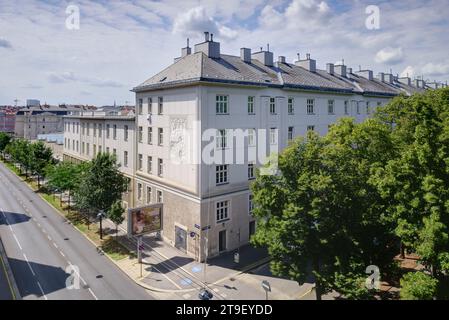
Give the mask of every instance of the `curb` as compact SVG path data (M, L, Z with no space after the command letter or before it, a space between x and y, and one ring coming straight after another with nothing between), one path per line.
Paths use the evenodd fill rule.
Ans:
M0 240L0 261L5 270L7 279L11 292L13 296L13 300L21 300L22 298L18 289L15 279L13 275L12 270L9 264L5 249L2 242L1 237Z

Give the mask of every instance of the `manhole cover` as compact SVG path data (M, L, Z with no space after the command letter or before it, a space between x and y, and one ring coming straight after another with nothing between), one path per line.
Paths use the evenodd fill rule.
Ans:
M97 275L96 277L97 279L101 279L104 277L101 275Z
M65 241L68 241L70 239L68 238L64 238Z

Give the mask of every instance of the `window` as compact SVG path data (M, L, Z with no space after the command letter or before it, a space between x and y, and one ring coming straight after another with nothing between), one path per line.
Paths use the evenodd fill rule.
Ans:
M95 144L93 144L93 156L95 157L97 152L97 148Z
M143 142L143 127L141 126L139 126L138 131L138 142L141 143Z
M110 137L110 126L108 123L106 126L106 138L109 139Z
M158 159L158 174L159 176L163 176L163 159Z
M256 139L255 134L256 136L256 129L248 129L248 146L255 146Z
M141 171L143 166L143 156L144 155L140 154L138 156L138 170Z
M334 113L334 100L328 100L328 114L333 115Z
M153 141L152 143L152 136L153 130L152 132L152 127L148 127L147 142L150 145L152 145Z
M81 149L81 153L84 154L85 152L85 144L86 143L82 142Z
M228 165L217 165L216 168L216 185L219 185L228 183Z
M158 97L158 114L161 115L163 114L163 97Z
M124 140L127 141L128 141L128 134L129 136L128 129L129 129L127 124L126 126L125 124L124 129Z
M76 126L76 132L78 135L79 131L79 123L77 123Z
M79 141L76 141L76 151L79 152Z
M141 115L142 115L143 111L143 99L139 99L138 102L138 114Z
M86 154L89 155L90 153L90 147L88 142L86 145Z
M148 99L148 114L152 114L152 99L150 96Z
M250 180L255 178L254 169L254 163L248 163L248 179Z
M253 213L254 208L254 204L253 200L254 196L251 194L249 195L248 208L248 212L251 216Z
M229 201L221 201L216 203L216 218L217 222L220 222L228 219L229 207Z
M294 132L294 127L289 127L288 130L288 140L291 141L293 140Z
M250 115L254 115L255 113L254 105L254 101L255 97L251 96L249 96L248 99L248 114Z
M314 125L310 125L308 126L307 127L307 131L314 131L315 130L315 126Z
M157 193L157 203L163 203L163 195L162 191L158 190Z
M138 183L137 187L138 191L137 195L138 199L138 200L142 200L142 189L143 187L141 183Z
M369 115L371 112L370 107L370 103L368 100L366 103L366 113Z
M314 109L314 101L316 100L312 99L307 99L307 114L311 115L315 114Z
M382 102L377 102L377 107L381 107L382 106Z
M152 161L152 156L148 156L147 159L147 173L151 174L152 172L152 165L153 159Z
M82 135L86 134L85 133L85 123L82 123Z
M270 144L275 145L273 144L277 144L277 129L275 128L270 128Z
M216 144L217 149L223 149L227 147L227 142L226 131L225 129L221 129L217 131Z
M349 115L349 101L345 100L347 101L344 101L344 111L345 115Z
M275 115L276 113L276 107L275 98L270 98L269 106L270 110L270 114Z
M152 188L148 186L147 185L146 200L147 204L150 204L151 203L152 195Z
M294 99L292 98L288 98L288 114L292 115L293 113L294 115Z
M101 145L97 148L99 148L99 153L102 153L102 146Z
M360 107L360 102L357 102L357 114L361 114Z
M108 153L110 153L110 148L108 147L106 147L106 153L110 154Z
M87 136L91 135L90 134L90 124L88 123L86 124Z
M117 156L117 151L114 147L113 149L113 155L116 156Z
M158 128L158 145L161 146L163 145L163 128Z
M117 125L113 125L113 139L116 140L117 138Z
M224 95L217 95L216 98L216 114L228 114L228 96Z
M98 135L101 139L102 135L102 124L99 124L98 127L98 132L99 130Z
M127 167L128 165L128 151L124 151L124 166Z
M93 136L96 137L97 129L97 125L98 124L94 123L93 128Z

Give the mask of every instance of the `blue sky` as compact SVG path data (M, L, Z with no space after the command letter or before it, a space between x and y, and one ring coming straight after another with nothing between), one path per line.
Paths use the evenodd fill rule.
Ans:
M0 105L13 103L15 97L23 102L30 97L49 103L111 104L116 100L118 104L134 103L134 95L129 90L172 63L189 36L191 45L203 39L202 31L207 30L215 34L215 40L221 42L222 53L238 55L241 47L257 49L269 43L275 56L283 55L292 62L298 54L310 53L320 67L324 68L326 63L344 60L350 67L372 69L375 73L392 71L396 73L413 76L423 75L425 79L445 81L449 79L449 0L402 0L388 1L342 0L250 0L203 1L195 0L174 1L168 0L150 1L146 0L122 1L66 1L0 0ZM70 30L65 27L67 5L77 5L80 11L80 30ZM380 10L380 29L368 30L364 24L368 16L365 12L368 5L377 5Z

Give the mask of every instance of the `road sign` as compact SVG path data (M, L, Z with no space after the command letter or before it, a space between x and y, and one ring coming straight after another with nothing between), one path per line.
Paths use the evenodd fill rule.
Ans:
M271 287L270 283L266 280L262 281L262 288L267 292L271 292Z
M201 229L201 226L197 224L193 225L196 227L194 228Z
M196 233L194 232L190 232L190 237L194 238L196 235Z
M240 259L239 253L237 251L234 255L234 261L237 265L239 263Z

